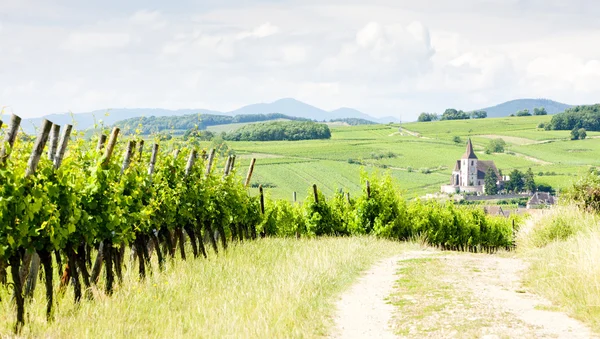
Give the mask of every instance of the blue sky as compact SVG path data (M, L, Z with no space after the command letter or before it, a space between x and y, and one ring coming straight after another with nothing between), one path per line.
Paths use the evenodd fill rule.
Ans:
M393 115L405 120L413 119L422 111L439 112L450 106L467 111L522 97L543 97L574 104L599 102L600 81L600 2L590 0L432 0L428 1L382 0L369 1L311 0L253 1L231 0L178 1L171 3L154 0L146 1L0 0L0 104L5 111L29 117L58 112L82 112L97 109L124 107L201 108L227 111L248 104L292 97L323 108L353 107L375 116Z

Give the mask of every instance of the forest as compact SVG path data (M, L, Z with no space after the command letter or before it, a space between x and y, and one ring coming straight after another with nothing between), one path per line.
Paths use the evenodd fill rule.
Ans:
M263 141L286 140L292 141L297 140L324 139L328 139L332 136L328 125L307 121L276 121L272 122L250 124L246 125L235 131L225 135L223 139L233 141Z

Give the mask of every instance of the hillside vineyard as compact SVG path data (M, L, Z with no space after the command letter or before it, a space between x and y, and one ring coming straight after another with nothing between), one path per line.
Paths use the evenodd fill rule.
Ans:
M363 174L363 193L352 198L341 192L327 199L315 184L302 205L264 197L262 185L257 196L251 196L248 189L255 163L254 159L244 180L235 174L235 155L220 160L214 149L209 151L195 149L192 144L174 140L152 145L148 151L143 140L134 138L119 143L119 128L114 128L109 136L101 134L89 141L82 138L68 125L62 128L45 119L34 141L18 133L20 119L14 115L5 131L0 157L0 279L4 284L13 282L17 316L15 331L19 332L25 321L25 299L32 297L42 267L47 299L46 316L52 319L55 276L60 279L59 289L73 287L75 304L83 298L93 298L89 288L103 282L105 294L110 295L122 279L122 267L127 247L137 262L140 280L156 265L161 271L166 261L178 256L187 259L186 245L195 259L226 250L230 242L240 242L268 236L306 236L368 234L402 240L422 235L431 245L446 249L492 252L500 248L512 249L515 220L488 216L482 210L430 202L408 202L399 195L391 177Z

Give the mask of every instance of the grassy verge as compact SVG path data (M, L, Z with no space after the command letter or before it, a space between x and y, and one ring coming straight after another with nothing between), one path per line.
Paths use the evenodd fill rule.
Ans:
M95 301L84 301L78 306L73 305L71 291L58 298L54 322L46 323L44 315L44 294L42 286L37 289L32 304L27 306L28 314L23 335L28 337L73 338L93 338L124 337L131 338L230 337L241 338L312 337L325 334L332 323L331 316L334 312L335 297L357 277L359 273L381 258L399 253L411 245L365 237L348 238L294 239L266 239L233 246L226 252L205 260L174 261L161 273L155 272L143 282L137 280L135 269L129 269L125 274L124 281L111 298L95 292ZM0 337L10 336L14 320L14 307L10 300L10 289L0 289Z
M595 332L600 332L600 219L597 215L593 215L582 211L573 206L558 208L544 215L535 217L528 221L527 227L518 234L518 249L531 263L526 279L527 285L548 298L562 310L575 317L589 324Z

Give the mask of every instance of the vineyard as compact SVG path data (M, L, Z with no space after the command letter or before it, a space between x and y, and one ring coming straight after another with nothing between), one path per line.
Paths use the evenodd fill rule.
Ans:
M55 293L73 287L75 304L92 297L89 289L103 281L105 294L110 295L121 281L126 248L131 250L141 280L151 271L163 269L165 262L178 256L184 260L191 254L195 258L206 258L210 251L217 253L227 250L229 245L262 237L296 237L370 235L401 240L424 239L431 245L444 249L480 252L512 248L516 220L488 216L480 209L433 202L408 201L402 197L396 183L389 175L362 173L362 194L357 196L341 191L328 198L314 184L302 204L270 199L260 186L258 195L251 195L249 185L255 163L253 158L245 178L237 175L235 156L219 156L215 150L195 150L192 142L172 141L152 145L147 152L144 140L134 136L119 142L119 128L86 140L68 125L62 129L45 119L35 140L19 133L20 118L13 115L7 127L0 130L5 137L0 149L0 284L13 284L17 315L15 329L18 334L25 322L25 301L34 294L41 267L46 291L46 317L52 321Z

